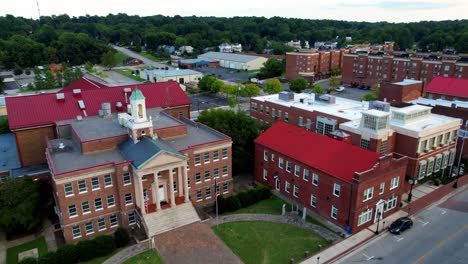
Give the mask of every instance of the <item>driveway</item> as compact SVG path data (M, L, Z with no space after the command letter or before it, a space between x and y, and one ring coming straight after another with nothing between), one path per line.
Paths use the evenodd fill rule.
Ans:
M194 70L201 72L205 75L210 74L214 75L218 78L222 80L234 83L236 83L240 81L247 80L250 78L255 76L257 74L254 72L248 72L242 71L238 72L236 71L237 70L218 67L216 68L198 68Z
M140 55L137 53L130 50L126 48L113 45L112 46L113 48L124 53L129 56L135 58L142 60L145 64L146 65L160 68L161 67L167 67L170 69L174 69L174 68L166 64L155 62L145 57Z
M220 263L227 264L242 263L242 261L225 245L223 241L218 238L207 224L203 223L195 223L165 233L157 236L155 240L157 249L163 258L165 264L176 264L185 263L198 264Z
M201 111L206 109L215 108L222 106L227 106L228 104L227 100L225 98L221 98L214 96L206 94L197 94L195 95L189 95L189 97L192 103L190 110L191 111Z

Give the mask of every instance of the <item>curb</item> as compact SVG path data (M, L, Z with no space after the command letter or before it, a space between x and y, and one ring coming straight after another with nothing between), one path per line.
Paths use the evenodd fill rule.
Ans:
M323 263L325 264L332 263L340 259L346 255L350 252L364 244L370 241L379 237L378 235L374 236L371 236L363 240L356 244L344 251L328 260ZM381 232L382 235L385 232Z

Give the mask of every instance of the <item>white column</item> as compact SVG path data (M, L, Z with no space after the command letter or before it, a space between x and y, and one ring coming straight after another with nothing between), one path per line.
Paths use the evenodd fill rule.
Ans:
M139 197L140 201L140 206L139 204L142 214L143 215L147 214L146 209L145 211L144 200L144 195L143 191L144 189L142 181L142 175L140 175L137 173L138 184L139 188L136 188L140 190L135 190L138 192L137 196Z
M189 198L188 181L188 176L187 167L185 166L183 166L183 181L184 187L185 203L186 203L190 202Z
M159 184L158 175L159 171L155 171L154 176L154 181L156 190L155 191L156 207L156 208L158 211L161 210L160 200L159 193Z
M171 207L175 207L176 205L175 201L175 197L173 185L173 181L174 179L173 174L175 173L175 169L173 168L171 168L169 172L169 187L171 203Z
M178 182L177 186L178 192L178 196L180 197L184 195L184 192L182 176L182 169L180 168L183 168L179 166L177 169L178 177Z

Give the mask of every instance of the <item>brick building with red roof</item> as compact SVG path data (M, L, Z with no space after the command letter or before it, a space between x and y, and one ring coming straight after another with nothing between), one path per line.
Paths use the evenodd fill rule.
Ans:
M463 78L459 78L445 77L438 76L433 79L428 85L425 90L425 97L429 99L442 99L452 101L468 101L468 79Z
M255 181L270 186L298 203L298 205L319 214L334 223L344 228L350 226L353 234L376 222L378 218L382 219L398 210L404 189L404 182L408 161L406 157L395 158L390 154L384 156L307 130L278 120L265 132L255 140Z

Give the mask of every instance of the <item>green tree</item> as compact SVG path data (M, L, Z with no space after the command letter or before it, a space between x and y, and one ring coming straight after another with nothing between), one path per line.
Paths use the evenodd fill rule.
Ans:
M49 69L48 68L45 72L45 80L44 78L45 85L45 89L52 89L56 87L56 81L55 77Z
M101 58L101 65L109 69L109 70L113 68L117 63L117 61L115 57L115 52L110 50L109 51L103 54Z
M203 91L211 91L211 86L216 80L216 78L214 76L210 75L204 75L200 80L198 84L198 88Z
M219 92L224 85L224 82L220 80L216 79L211 83L210 87L210 91L213 93L215 93Z
M250 171L253 169L254 151L254 139L258 137L263 130L263 128L252 118L242 111L235 112L231 110L217 109L211 109L202 111L198 117L198 121L227 135L231 137L233 141L232 151L233 153L233 168L236 173L243 171Z
M8 121L7 117L1 116L0 117L0 134L3 134L10 133L8 122Z
M35 67L34 70L34 75L35 73L34 80L34 85L36 90L42 90L47 89L45 78L45 77L37 67Z
M374 97L374 98L378 98L379 96L379 90L380 92L379 84L375 83L377 84L372 85L372 93Z
M55 75L55 79L56 79L55 83L56 83L58 87L63 87L63 76L62 72L57 72Z
M0 94L3 94L4 92L5 87L4 80L4 79L1 75L0 77Z
M39 212L40 206L39 202L40 198L38 185L28 177L27 178L7 179L0 184L0 229L4 231L13 232L19 230L29 231L36 227L40 222Z
M243 88L242 86L239 92L239 95L243 97L249 97L256 96L260 94L260 90L258 86L256 84L250 83L251 84L246 84Z
M94 65L90 62L89 61L84 64L84 68L89 72L95 72Z
M303 78L298 78L294 80L292 80L289 82L290 90L299 93L303 91L303 90L307 88L308 84L308 82Z
M337 76L331 76L329 79L329 86L334 87L332 88L336 88L340 86L340 82L339 81L336 77Z
M312 89L312 93L317 94L323 94L324 92L324 91L323 87L319 86L320 85L315 85Z
M272 80L268 80L263 86L263 90L268 93L271 94L275 94L280 92L284 90L283 89L279 80L277 79L270 79Z
M23 69L17 64L15 64L14 71L14 75L21 75L23 73Z
M362 98L363 101L371 101L375 99L374 94L372 93L366 93Z
M279 76L284 72L285 68L284 69L285 66L283 62L274 58L269 58L264 64L259 73L258 72L258 76L260 79L264 79L271 78Z

